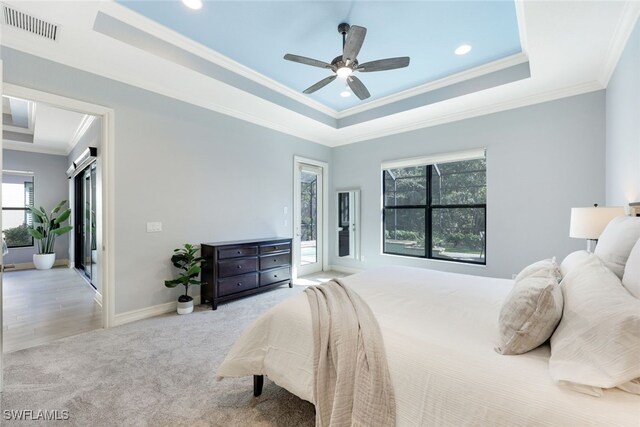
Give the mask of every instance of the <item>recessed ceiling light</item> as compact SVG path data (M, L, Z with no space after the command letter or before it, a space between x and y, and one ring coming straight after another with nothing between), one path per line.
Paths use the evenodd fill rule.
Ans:
M192 9L197 10L202 8L203 4L202 0L182 0L183 4L188 7Z
M345 88L341 93L340 91L340 96L345 98L351 96L351 91L347 88L349 87L345 87Z
M466 44L463 44L456 48L454 52L457 55L464 55L468 53L472 50L472 47L470 45Z

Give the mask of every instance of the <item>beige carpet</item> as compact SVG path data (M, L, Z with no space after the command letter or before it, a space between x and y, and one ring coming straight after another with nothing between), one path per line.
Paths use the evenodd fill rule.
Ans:
M294 288L282 287L259 295L220 305L216 312L200 306L194 313L184 316L170 314L125 325L107 330L98 330L5 355L5 391L0 398L0 425L150 426L314 426L314 407L267 380L261 397L255 399L252 394L252 378L215 380L216 369L237 337L258 315L277 303L302 291L303 285ZM6 410L69 411L69 420L54 422L12 422L6 420Z

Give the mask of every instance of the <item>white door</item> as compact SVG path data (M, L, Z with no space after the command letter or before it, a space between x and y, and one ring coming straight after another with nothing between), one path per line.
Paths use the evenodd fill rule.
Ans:
M323 206L323 168L315 165L298 162L296 172L295 199L294 204L295 210L294 237L297 277L302 276L323 270L323 260L324 244L323 239L324 229Z

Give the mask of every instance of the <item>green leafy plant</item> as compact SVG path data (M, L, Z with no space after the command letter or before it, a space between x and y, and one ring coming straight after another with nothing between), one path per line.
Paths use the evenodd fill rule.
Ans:
M193 300L188 294L189 286L194 285L200 285L203 283L196 278L200 274L201 268L204 263L205 258L196 256L200 248L187 243L180 248L174 250L174 254L171 258L172 265L181 270L178 278L165 281L165 287L174 288L179 285L185 286L185 294L179 297L179 302L187 302Z
M73 227L69 225L64 226L62 225L69 217L71 213L71 208L61 211L68 200L63 200L50 212L49 216L42 206L40 209L31 207L30 210L33 216L33 225L28 228L29 234L38 241L37 247L39 254L50 254L54 253L54 246L56 237L62 235L71 231Z

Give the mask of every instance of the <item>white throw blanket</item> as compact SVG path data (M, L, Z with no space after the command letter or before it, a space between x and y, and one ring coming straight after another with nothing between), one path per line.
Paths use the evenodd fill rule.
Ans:
M316 408L316 427L364 426L395 426L395 398L387 364L383 340L378 323L367 303L356 293L345 286L341 281L335 279L321 285L309 287L305 290L311 309L314 344L314 397Z

